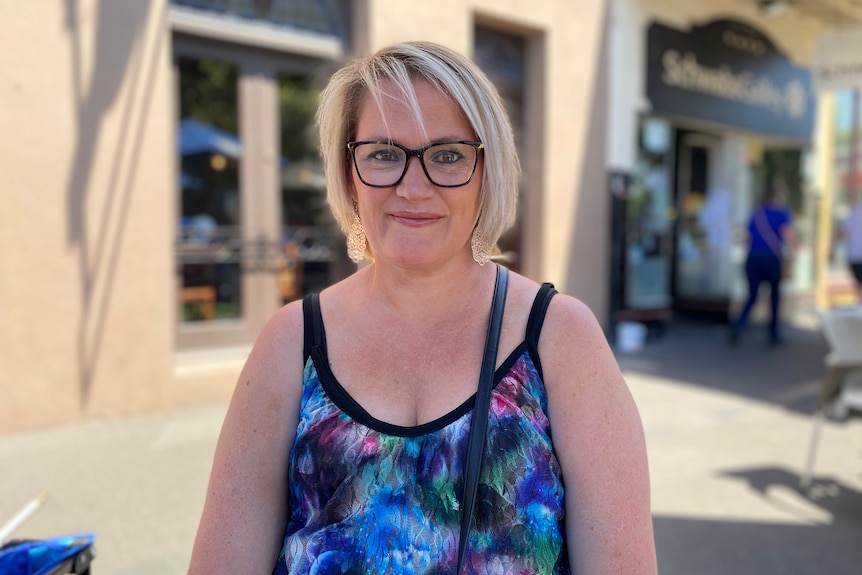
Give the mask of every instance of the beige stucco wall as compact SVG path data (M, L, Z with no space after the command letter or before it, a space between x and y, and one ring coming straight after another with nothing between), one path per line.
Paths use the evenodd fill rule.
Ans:
M19 2L0 0L0 34L5 49L0 52L0 157L3 163L0 180L0 303L0 430L50 425L81 417L137 411L159 405L170 371L173 326L171 280L173 189L170 176L173 144L169 82L170 49L163 22L164 0L83 0L79 2Z

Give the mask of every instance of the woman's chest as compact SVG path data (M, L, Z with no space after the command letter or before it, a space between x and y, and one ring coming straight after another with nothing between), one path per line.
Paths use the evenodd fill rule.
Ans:
M334 377L347 393L373 417L400 426L416 426L437 420L467 401L477 390L482 354L481 342L477 345L474 338L464 338L457 334L444 333L422 337L389 337L366 341L356 345L337 344L329 347L329 367Z

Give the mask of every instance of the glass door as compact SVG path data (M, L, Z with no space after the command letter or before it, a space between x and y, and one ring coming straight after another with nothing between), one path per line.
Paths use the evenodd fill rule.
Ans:
M720 179L722 144L721 138L704 133L682 132L679 137L677 173L677 212L674 294L676 309L703 314L725 316L729 309L730 284L732 277L730 251L732 240L732 198L728 189L718 184Z

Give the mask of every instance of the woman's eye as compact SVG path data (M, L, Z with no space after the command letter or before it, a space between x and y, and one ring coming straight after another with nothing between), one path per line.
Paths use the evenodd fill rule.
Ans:
M400 161L399 155L392 150L377 150L370 155L370 159L374 161L383 162L395 162Z
M435 163L444 164L451 164L456 163L463 159L463 155L455 151L448 150L446 151L441 151L434 154L432 159Z

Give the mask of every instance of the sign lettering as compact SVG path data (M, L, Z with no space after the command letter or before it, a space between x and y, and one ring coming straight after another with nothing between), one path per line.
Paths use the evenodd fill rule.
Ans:
M770 135L801 140L810 139L814 118L814 96L809 72L790 63L764 35L742 23L722 19L686 33L654 22L648 30L647 94L655 111L695 118Z

